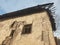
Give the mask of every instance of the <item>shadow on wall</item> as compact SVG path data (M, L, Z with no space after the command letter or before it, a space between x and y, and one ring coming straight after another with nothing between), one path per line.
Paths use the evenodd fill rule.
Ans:
M56 37L55 36L56 45L60 45L60 39Z
M58 43L58 45L60 45L60 39L57 39Z

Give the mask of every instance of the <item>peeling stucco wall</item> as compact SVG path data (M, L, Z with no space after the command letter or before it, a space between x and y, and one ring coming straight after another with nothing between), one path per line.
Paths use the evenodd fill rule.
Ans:
M12 45L41 45L39 44L44 45L56 45L55 42L52 30L51 24L49 18L49 17L46 11L45 12L32 14L27 16L19 17L7 20L1 21L0 24L1 24L0 27L0 45L3 41L4 40L5 40L7 36L9 36L11 32L12 31L10 27L13 22L15 21L19 22L20 21L25 21L25 24L32 24L32 33L30 34L25 35L21 35L21 39L20 36L20 32L16 38L15 40L14 38L13 44L9 44ZM43 37L43 41L42 39ZM42 35L43 35L43 36L42 37ZM7 45L7 44L6 43L6 45Z

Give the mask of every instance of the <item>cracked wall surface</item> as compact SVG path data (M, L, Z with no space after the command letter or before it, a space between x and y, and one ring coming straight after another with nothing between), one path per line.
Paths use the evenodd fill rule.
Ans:
M40 45L41 44L41 45L57 45L55 44L54 36L52 31L51 23L49 19L49 17L46 11L45 11L41 13L35 13L35 14L32 14L27 16L23 16L23 17L17 17L17 18L13 18L13 19L5 20L0 22L1 25L0 25L0 44L3 45L3 42L5 45ZM30 34L25 34L23 35L21 34L24 26L24 25L27 25L27 24L32 24L32 28L31 29L32 30ZM15 30L14 33L12 34L12 37L10 36L12 30ZM11 27L12 24L14 25ZM16 23L13 22L16 21ZM24 23L23 22L24 22ZM14 23L14 24L13 23ZM16 27L17 26L17 27ZM7 43L6 42L7 42Z

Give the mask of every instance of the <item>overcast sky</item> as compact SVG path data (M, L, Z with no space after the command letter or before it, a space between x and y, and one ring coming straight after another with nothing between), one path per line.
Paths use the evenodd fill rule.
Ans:
M59 3L60 5L60 0L0 0L0 15L2 15L2 14L11 12L19 10L30 7L42 4L54 2L55 10L56 8L55 13L55 18L56 22L57 26L56 24L57 30L58 31L55 31L54 35L58 37L60 37L59 33L60 35L60 13L59 15L60 11L60 7Z

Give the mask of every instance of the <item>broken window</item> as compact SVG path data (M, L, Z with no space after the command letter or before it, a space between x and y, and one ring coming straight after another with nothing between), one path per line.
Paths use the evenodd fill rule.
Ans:
M28 25L24 25L22 32L22 34L30 34L31 32L31 30L32 24L26 24Z

